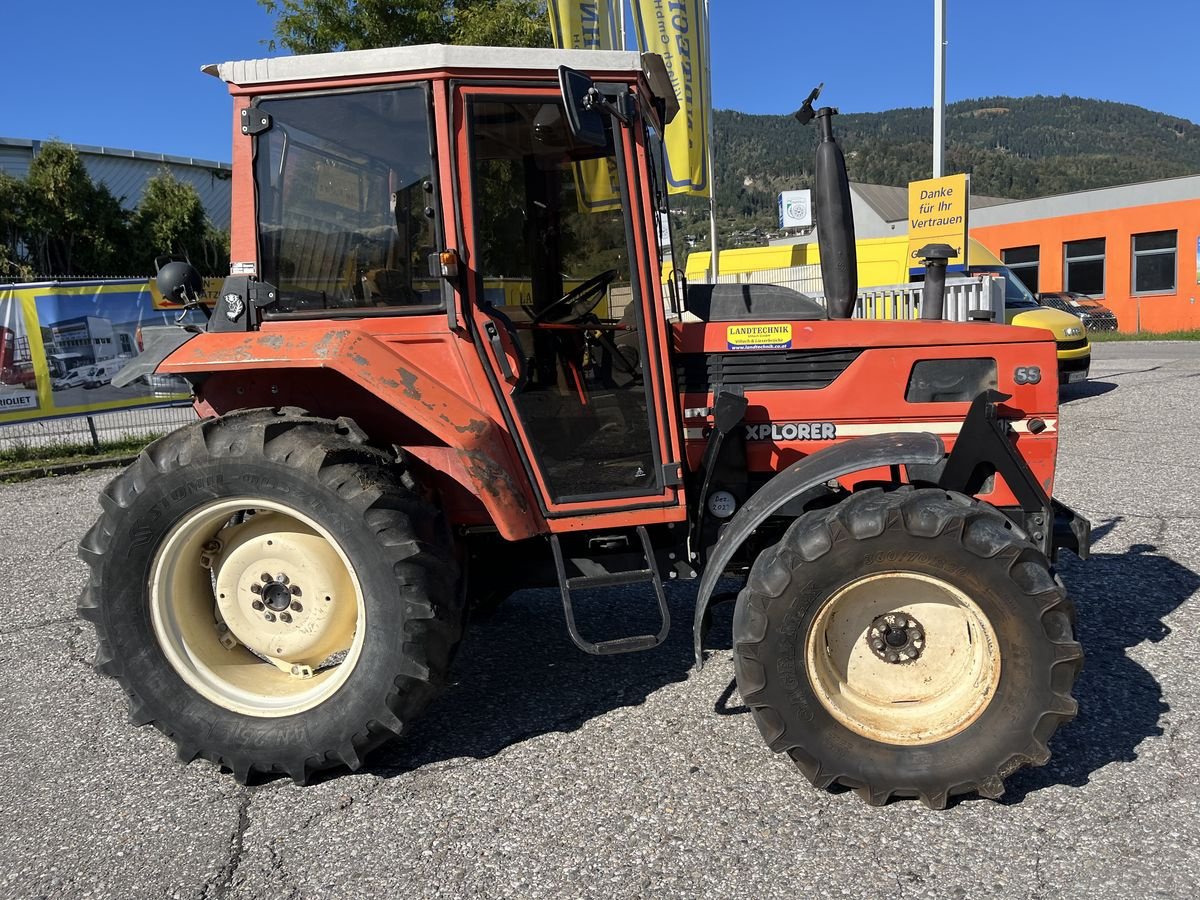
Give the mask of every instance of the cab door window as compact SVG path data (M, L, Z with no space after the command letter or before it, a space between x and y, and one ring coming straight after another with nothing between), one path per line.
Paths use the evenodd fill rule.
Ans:
M512 401L554 503L601 497L658 495L661 491L657 441L642 367L643 349L641 298L632 275L632 225L622 200L621 157L612 140L606 150L574 144L559 97L473 98L469 103L475 244L473 260L480 300L488 314L507 320L521 357L521 377L512 390Z

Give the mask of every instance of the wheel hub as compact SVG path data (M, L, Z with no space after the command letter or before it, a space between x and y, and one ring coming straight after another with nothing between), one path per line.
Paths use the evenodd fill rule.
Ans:
M873 653L880 659L888 663L898 664L912 661L919 658L925 646L925 631L918 621L909 614L902 611L877 617L871 624L865 638Z
M291 607L293 600L293 591L286 574L282 574L273 579L265 574L260 577L264 583L259 589L257 585L251 585L251 592L260 595L266 607L276 612L280 612Z
M274 661L317 669L328 656L346 648L353 638L356 608L347 602L354 594L345 568L333 547L318 534L276 514L258 514L245 524L223 531L223 550L214 565L218 609L233 635L251 650ZM300 598L311 594L312 601L302 604Z

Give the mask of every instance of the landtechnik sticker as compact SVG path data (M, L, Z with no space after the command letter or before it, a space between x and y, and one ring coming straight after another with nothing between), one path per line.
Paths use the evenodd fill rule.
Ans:
M755 323L743 325L727 325L727 346L729 350L754 350L787 349L792 348L792 324Z

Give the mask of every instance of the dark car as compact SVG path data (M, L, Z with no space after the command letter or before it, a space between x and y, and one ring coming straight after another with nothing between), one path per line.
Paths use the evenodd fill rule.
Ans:
M1064 291L1039 294L1038 299L1043 306L1057 309L1077 315L1083 322L1088 331L1118 331L1118 322L1114 313L1097 300L1081 293Z

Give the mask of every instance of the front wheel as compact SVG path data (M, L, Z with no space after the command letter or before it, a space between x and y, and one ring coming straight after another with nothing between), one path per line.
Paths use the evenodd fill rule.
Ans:
M844 784L875 806L896 797L918 797L931 808L944 808L950 796L974 792L999 798L1005 777L1024 765L1044 765L1049 759L1048 740L1060 724L1074 717L1077 706L1070 693L1083 656L1073 637L1073 608L1043 554L998 510L960 494L903 488L895 491L866 490L833 507L809 513L794 522L779 543L761 553L738 600L734 621L734 659L739 689L771 749L786 752L817 787Z
M198 756L225 765L243 782L253 773L282 772L301 782L319 770L342 764L355 770L367 752L410 724L446 677L463 616L448 529L397 460L366 445L354 423L317 419L296 409L250 411L196 423L154 443L101 496L102 516L80 545L92 574L79 602L80 615L95 623L98 639L97 668L122 683L135 724L153 723L174 740L185 763Z

